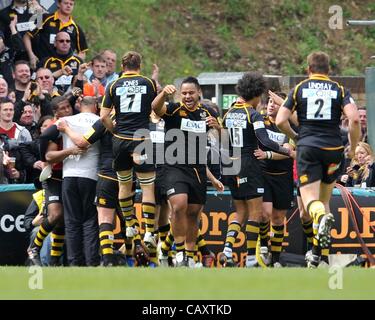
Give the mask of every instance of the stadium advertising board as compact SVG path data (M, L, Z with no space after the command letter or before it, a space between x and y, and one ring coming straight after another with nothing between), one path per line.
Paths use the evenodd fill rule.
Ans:
M32 191L13 191L11 192L0 192L0 265L23 265L26 257L27 236L23 226L23 220L24 214L32 198ZM206 205L202 214L201 229L209 247L216 255L223 249L228 222L233 218L234 207L229 193L217 194L209 192ZM331 253L350 253L363 254L351 220L340 195L333 195L331 203L331 209L336 221L332 231L333 240ZM375 197L371 196L358 196L354 197L362 208L362 213L355 211L361 236L371 251L375 246L374 233L370 226L375 226ZM285 237L283 245L286 252L303 254L305 241L298 212L294 206L288 213ZM242 261L246 255L245 243L246 239L245 234L241 232L234 246L236 257ZM121 244L120 226L117 220L115 232L117 246ZM136 207L137 217L141 218L141 205L137 202Z

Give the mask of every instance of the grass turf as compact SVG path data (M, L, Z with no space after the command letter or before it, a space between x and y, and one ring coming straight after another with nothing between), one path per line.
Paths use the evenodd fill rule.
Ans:
M31 274L29 269L25 267L0 267L0 299L88 299L163 300L196 299L225 300L236 299L240 300L261 299L375 299L375 278L373 269L348 268L342 270L342 289L331 290L329 284L339 284L334 277L339 274L330 274L328 269L320 269L312 270L299 268L277 269L165 269L127 268L43 268L43 290L31 290L28 282L35 283L35 273Z

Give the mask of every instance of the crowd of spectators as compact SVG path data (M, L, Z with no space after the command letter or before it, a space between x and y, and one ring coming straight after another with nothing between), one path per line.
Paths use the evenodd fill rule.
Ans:
M79 114L86 97L93 97L89 104L96 110L108 86L122 74L116 70L117 60L116 52L108 47L88 61L86 53L89 48L84 32L77 21L73 18L75 0L57 0L57 12L46 13L36 0L13 0L10 6L0 11L0 184L34 184L37 190L42 190L40 175L47 164L42 161L40 149L40 135L58 119L64 115ZM367 125L366 108L362 107L359 109L362 138L356 149L353 159L346 158L342 164L342 173L337 182L349 187L375 187L375 176L374 153L367 141ZM34 205L30 211L29 229L38 226L43 219L43 210L37 204L34 196ZM216 153L220 156L219 137L212 135L209 138L212 151L209 155ZM348 147L348 120L343 118L341 128L343 144ZM209 167L215 177L220 177L221 165ZM220 109L209 100L200 101L206 105L220 113ZM40 25L32 19L33 15L43 13ZM158 69L155 64L152 79L158 80ZM161 85L156 81L158 92ZM37 236L34 231L31 241ZM70 155L77 156L77 152ZM269 102L266 98L265 105Z
M38 1L13 0L10 5L0 11L0 161L0 184L15 184L34 183L38 186L38 178L43 165L39 159L38 144L38 138L43 129L50 124L56 116L51 105L53 98L60 96L69 96L73 109L73 113L80 113L75 103L77 97L92 96L97 98L99 103L107 85L120 76L116 71L117 55L113 50L107 49L97 55L90 61L85 62L88 46L84 32L73 17L74 0L57 0L57 11L49 14L40 6ZM43 16L40 26L34 18L34 14Z
M118 78L120 73L116 72L117 56L113 49L105 49L90 61L85 62L88 46L84 32L73 17L74 0L57 0L58 10L53 13L44 12L41 26L36 27L35 22L29 22L34 13L40 13L44 10L37 1L13 0L11 5L0 11L0 100L9 103L0 105L0 184L36 183L41 167L37 145L42 128L55 116L51 106L52 99L57 96L70 95L74 97L74 93L78 92L85 96L96 96L99 102L104 93L107 85ZM374 187L375 182L368 178L368 170L372 178L373 154L370 148L366 163L361 163L348 160L343 164L343 175L338 183L350 186ZM363 107L359 108L362 133L362 141L367 143L367 126L366 109ZM348 144L347 137L347 120L342 120L342 132L344 144ZM366 171L366 183L359 183L358 179L354 179L357 175L361 176ZM360 171L356 170L360 164ZM74 114L79 111L74 109Z

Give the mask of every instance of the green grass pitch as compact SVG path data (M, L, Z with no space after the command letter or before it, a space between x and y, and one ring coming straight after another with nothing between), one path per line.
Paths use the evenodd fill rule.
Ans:
M338 272L330 273L329 269L320 269L312 270L300 268L270 269L183 269L160 268L156 269L136 268L42 268L42 282L43 289L30 290L29 285L37 282L27 267L0 267L0 299L81 299L168 300L193 299L227 300L236 299L242 300L259 299L375 299L375 269L348 268Z

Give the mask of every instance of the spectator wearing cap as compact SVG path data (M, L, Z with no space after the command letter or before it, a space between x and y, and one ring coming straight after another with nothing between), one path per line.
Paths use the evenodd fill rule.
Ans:
M62 31L69 33L71 40L71 48L83 61L85 58L87 49L88 49L85 36L83 31L73 18L72 14L74 7L74 0L57 0L58 9L55 13L43 15L43 20L41 28L30 32L26 33L23 39L30 61L31 67L35 70L38 60L42 60L47 57L53 56L54 52L54 48L55 38L58 33ZM31 40L37 36L39 36L38 45L38 51L34 52L31 45Z
M51 70L55 79L55 84L58 89L62 92L66 92L71 86L73 78L78 74L79 66L83 61L77 56L73 52L71 48L71 42L70 35L66 32L60 32L56 35L55 42L55 53L50 57L44 59L41 63L41 67L47 68Z

